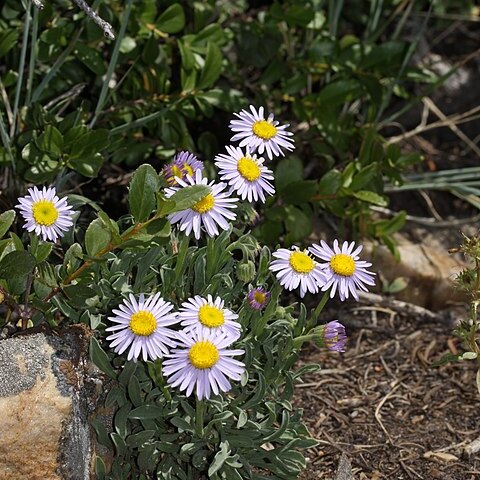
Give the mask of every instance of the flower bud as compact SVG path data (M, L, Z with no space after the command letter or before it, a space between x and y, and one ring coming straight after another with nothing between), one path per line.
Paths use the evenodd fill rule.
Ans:
M345 327L340 323L335 320L318 327L313 330L313 339L316 344L321 347L325 347L332 351L344 352L346 344L347 336L345 332Z
M255 264L250 260L245 262L238 265L236 274L238 279L244 282L244 283L248 283L252 281L255 277L256 273Z

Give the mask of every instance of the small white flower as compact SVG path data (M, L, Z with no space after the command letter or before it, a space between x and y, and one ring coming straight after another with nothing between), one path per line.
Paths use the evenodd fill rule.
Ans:
M217 184L212 181L209 184L207 179L202 177L202 172L197 170L194 178L188 175L185 182L177 177L177 181L181 187L187 187L192 185L201 184L211 186L211 193L208 194L189 209L174 213L168 216L171 223L179 223L180 229L188 236L193 231L196 239L200 239L200 229L203 224L207 233L211 238L219 234L218 226L223 230L229 229L229 224L226 220L234 220L237 215L229 210L238 207L234 204L239 200L237 198L229 197L229 193L223 192L228 184L222 183ZM180 189L176 187L164 189L167 199Z
M30 232L34 231L36 235L41 236L44 241L50 240L55 242L58 238L63 236L63 232L67 231L73 224L72 217L74 214L67 202L66 197L61 199L56 195L56 191L54 187L48 188L44 187L40 191L36 186L28 189L29 195L18 198L19 204L16 206L26 221L24 227Z
M174 306L160 297L160 293L152 294L146 301L143 292L139 298L138 302L132 294L119 305L119 309L112 309L115 316L107 318L118 325L107 327L105 331L114 331L115 333L107 337L107 341L111 341L110 346L116 353L121 354L131 346L126 360L136 360L142 352L143 360L160 358L169 352L167 346L174 347L176 343L171 338L176 336L177 332L166 327L179 322L175 314L170 313Z
M293 139L289 139L294 133L285 130L290 124L279 126L279 122L274 120L274 115L270 113L266 120L264 116L264 108L260 106L258 113L254 106L250 105L250 109L251 113L246 110L233 114L240 119L230 121L230 129L234 132L238 132L230 140L235 141L241 140L240 147L248 146L252 152L258 151L261 156L265 150L270 160L275 156L284 156L283 148L289 151L294 151Z
M325 282L325 277L318 263L312 259L307 250L302 251L297 247L293 246L291 251L282 247L272 254L277 260L272 261L269 268L273 272L277 272L276 275L281 285L288 290L295 290L300 284L300 296L303 298L306 292L317 293L319 289Z
M235 321L239 316L223 306L225 302L219 297L214 298L209 294L206 299L197 295L183 303L180 309L178 316L182 326L185 327L186 334L192 330L196 330L199 335L206 334L211 331L217 332L219 334L225 334L236 339L240 337L241 325Z
M221 180L226 180L229 184L243 200L248 199L249 202L261 200L262 202L266 201L264 191L269 195L273 195L275 191L269 180L273 180L273 175L271 170L263 166L263 158L257 159L256 155L251 155L248 146L244 154L240 147L226 146L229 155L220 154L215 157L215 164L219 169L219 173Z
M186 396L190 396L196 386L196 395L199 400L205 398L209 399L213 390L213 395L218 395L220 391L225 392L231 390L231 385L227 377L238 382L246 366L241 362L230 357L244 354L244 350L229 350L227 349L236 339L212 331L207 334L200 335L193 329L188 335L183 331L177 333L178 344L180 348L172 350L167 359L163 361L163 374L167 379L168 384L172 387L178 387L181 391L186 390Z
M338 240L334 239L332 250L327 243L322 240L320 245L315 244L309 249L313 254L326 262L319 265L325 273L326 279L321 291L325 291L331 288L330 297L333 298L338 288L340 300L343 301L348 298L350 293L357 300L359 299L357 289L367 291L366 285L375 285L374 277L375 273L365 270L373 264L364 261L360 261L358 256L364 247L360 245L356 250L354 241L349 244L346 240L340 249Z

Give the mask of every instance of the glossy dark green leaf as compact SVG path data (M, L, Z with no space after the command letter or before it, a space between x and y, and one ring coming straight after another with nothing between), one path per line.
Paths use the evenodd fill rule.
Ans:
M143 222L148 218L154 209L156 204L156 193L159 189L159 180L158 175L153 167L148 164L142 165L136 170L130 183L128 198L130 210L135 219L136 222Z
M89 352L90 358L93 363L112 379L116 379L117 375L115 371L112 367L108 356L105 351L104 351L95 337L92 337L90 341Z
M388 200L384 197L374 192L362 190L357 192L353 192L353 196L365 202L380 206L387 206L388 204Z
M38 138L36 143L39 149L52 155L58 158L63 152L63 139L62 135L59 130L55 127L51 125L47 125L44 131Z
M2 238L6 233L9 229L13 222L15 218L16 214L14 210L7 210L0 214L0 238Z
M35 257L27 251L14 251L7 254L0 262L0 278L6 279L14 277L23 277L29 274L34 270L36 263Z
M188 187L182 188L168 199L175 202L175 207L168 212L172 213L185 210L190 208L207 195L211 192L211 188L206 185L196 185Z
M74 158L70 158L68 162L69 167L76 171L82 175L93 178L97 176L100 169L104 161L103 157L100 153L96 153L87 156Z
M207 51L204 65L197 83L197 88L202 89L208 88L214 84L220 75L222 68L222 54L220 50L216 44L212 42L208 42L207 47Z
M168 33L176 33L180 31L184 28L185 22L185 16L183 8L179 3L174 3L167 8L159 17L156 22L156 27L161 31Z
M289 158L282 159L279 163L276 170L275 179L276 188L280 192L290 183L302 180L303 176L303 164L298 158L294 157L287 157Z
M91 222L86 231L85 236L85 245L88 255L93 256L97 254L109 244L111 240L111 234L101 219L97 218Z

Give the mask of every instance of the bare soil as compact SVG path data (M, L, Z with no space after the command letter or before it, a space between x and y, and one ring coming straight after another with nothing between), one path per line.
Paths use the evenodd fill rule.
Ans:
M305 352L301 362L321 364L321 370L304 378L304 383L297 387L296 406L304 409L304 418L313 436L319 440L319 445L308 452L308 469L300 476L303 480L334 479L341 453L345 453L350 459L355 480L401 480L405 479L446 480L471 480L480 478L480 455L469 457L464 453L464 447L480 436L480 424L479 419L480 397L475 384L475 362L465 362L432 368L431 363L447 352L456 352L458 342L452 335L452 326L380 307L351 306L350 321L341 319L347 326L349 337L349 348L345 354L326 353L311 344Z

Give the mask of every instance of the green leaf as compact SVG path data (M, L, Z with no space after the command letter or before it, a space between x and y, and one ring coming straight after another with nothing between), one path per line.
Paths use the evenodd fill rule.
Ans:
M38 147L43 151L51 154L56 157L60 157L63 152L63 139L62 135L59 130L55 126L47 125L44 132L40 135L36 142Z
M299 158L293 157L289 157L280 161L277 167L275 176L275 180L276 186L278 191L281 191L290 183L302 180L303 176L303 165Z
M339 80L329 84L321 90L320 94L317 96L316 101L320 108L332 108L337 107L357 97L362 93L362 89L359 83L355 80L352 80Z
M95 337L90 338L89 352L90 358L93 363L102 371L112 379L116 379L117 375L115 371L112 367L108 356L105 351L104 351Z
M342 180L342 175L340 171L333 169L326 173L321 179L319 183L318 192L320 196L326 196L335 195L339 189L342 185L343 181Z
M220 449L215 456L213 461L209 467L208 472L208 478L212 478L215 473L220 469L230 455L229 442L225 441L220 443Z
M92 178L96 177L104 161L103 157L100 153L96 153L88 156L77 158L79 157L71 158L69 159L68 164L69 167L82 175Z
M46 259L50 254L53 248L53 243L48 242L44 242L39 244L34 254L37 264L40 263Z
M207 42L207 52L204 66L201 72L200 77L197 83L197 88L204 89L212 86L219 77L222 69L222 54L218 46L212 42Z
M3 56L17 44L19 33L15 28L11 30L6 30L0 34L0 57Z
M180 31L184 28L185 24L185 16L183 8L179 3L175 3L164 11L156 21L156 27L161 31L168 33L176 33Z
M9 210L0 214L0 238L2 238L6 233L12 224L15 218L16 214L14 210Z
M126 442L127 446L131 447L135 447L137 448L139 447L148 441L156 434L156 430L146 430L130 435L126 438Z
M36 265L35 257L31 254L25 251L14 251L7 254L0 262L0 278L6 279L14 277L24 277L33 271Z
M99 51L82 43L77 43L76 47L77 53L76 58L81 62L94 73L98 76L101 76L105 74L107 70L106 66Z
M94 289L86 285L82 284L76 284L74 285L68 285L64 288L64 292L71 300L75 300L77 304L79 303L83 303L86 299L94 297L96 293Z
M193 185L193 186L182 188L169 198L168 200L175 202L175 207L168 213L172 213L185 210L190 208L206 196L211 192L211 188L206 185Z
M111 239L111 234L101 219L97 218L91 222L86 231L85 236L85 244L86 250L88 255L94 256L103 249L110 243Z
M146 404L132 410L128 415L129 418L142 420L145 419L154 419L162 416L164 412L163 408L155 405L150 405Z
M130 210L136 222L143 222L148 218L154 209L156 204L156 193L159 189L159 178L154 168L148 164L143 164L136 170L130 183L128 198Z
M362 191L355 192L354 191L353 196L365 202L371 203L380 206L387 206L388 202L386 198L376 193L371 191L361 190Z
M311 180L302 180L290 183L283 189L282 193L282 197L285 202L289 204L297 205L301 204L306 203L312 200L317 193L318 189L318 185L317 181Z

